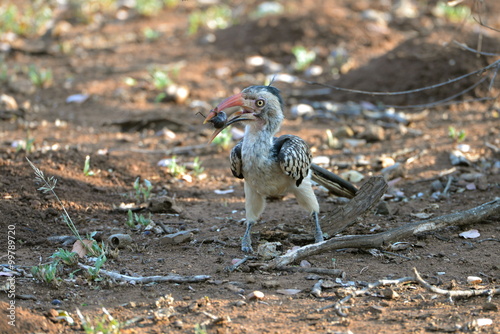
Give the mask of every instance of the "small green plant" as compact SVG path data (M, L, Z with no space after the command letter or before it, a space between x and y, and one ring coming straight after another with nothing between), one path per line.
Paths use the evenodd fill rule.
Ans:
M169 173L176 178L185 174L186 172L186 167L181 165L177 163L177 158L178 157L174 156L170 159L170 161L167 168L168 168Z
M107 309L103 307L102 309L104 313L102 317L96 317L93 321L87 316L84 317L80 310L77 307L76 313L80 319L81 323L83 329L86 334L119 334L124 324L120 323L118 320L111 316Z
M28 154L34 151L34 143L35 139L28 136L30 135L28 133L27 136L25 140L22 140L18 142L17 141L16 152L24 151L27 155Z
M296 61L294 65L295 70L300 71L304 71L316 58L316 54L313 50L309 51L305 47L301 46L296 46L292 48L292 53L294 54Z
M466 134L465 130L456 131L458 130L453 127L454 126L449 126L448 129L448 136L452 139L458 142L462 142L466 138Z
M218 29L224 29L228 27L233 24L232 12L230 7L221 4L221 5L212 6L205 10L198 10L191 13L188 18L189 22L188 34L191 35L197 33L200 27L206 27L213 30Z
M160 11L164 5L164 1L162 0L136 0L135 3L135 8L139 14L146 16L153 16L160 12Z
M107 258L105 254L101 254L96 260L94 266L87 269L87 272L90 279L94 280L99 278L99 273L101 269L105 262L106 262Z
M94 171L90 170L90 157L91 156L87 155L84 163L83 174L86 176L91 176L95 175Z
M52 71L51 69L39 68L34 65L30 65L28 68L28 73L27 73L30 80L36 87L42 88L46 88L52 85L53 78L52 77Z
M219 133L217 137L212 141L216 146L220 147L226 151L229 147L231 143L232 139L231 127L227 127Z
M57 260L49 263L31 267L31 272L34 278L38 279L46 283L51 284L57 285L62 278L57 277L59 264Z
M146 202L150 199L151 193L151 191L153 187L150 181L146 179L145 178L142 185L140 182L140 177L138 177L135 181L133 187L135 190L135 195L137 202L141 203L142 202Z
M151 78L150 80L153 85L155 89L161 91L165 89L169 86L173 84L173 82L170 78L167 72L161 70L155 69L150 72L150 76Z
M194 333L197 334L206 334L208 333L205 325L201 324L201 326L199 323L195 325L194 329Z
M471 17L471 9L467 6L462 5L458 5L454 6L450 5L444 1L439 1L434 8L432 12L435 16L444 18L447 20L454 22L462 22L467 19Z
M50 6L50 2L40 1L30 1L25 3L22 7L16 4L4 5L5 4L0 5L0 33L11 32L23 36L28 36L38 35L40 31L44 31L43 27L45 27L49 20L51 20L53 16L53 11Z
M72 266L76 265L78 262L78 254L74 252L71 252L67 250L60 248L59 248L57 252L56 252L50 257L57 261L60 260L63 264L67 265Z
M38 168L27 158L26 158L31 167L35 173L35 182L42 185L37 189L45 194L49 193L53 195L61 207L63 211L63 219L70 230L77 239L83 242L78 230L75 225L65 207L55 191L57 180L54 176L51 176L46 178L43 172Z
M201 161L200 163L199 157L196 157L193 162L193 172L196 178L197 177L200 175L204 172L204 169L201 165Z
M143 30L143 34L147 41L152 42L158 39L161 35L161 33L157 30L155 30L149 27L148 27Z
M146 226L150 224L152 220L151 218L152 216L150 212L147 218L143 215L134 213L130 210L128 210L127 214L127 218L126 225L131 228L135 228L137 224L139 224L143 226Z

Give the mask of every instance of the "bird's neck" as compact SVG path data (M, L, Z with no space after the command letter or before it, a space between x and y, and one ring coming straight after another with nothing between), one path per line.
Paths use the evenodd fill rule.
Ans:
M271 148L273 143L273 139L278 129L274 130L270 129L267 127L256 127L254 122L253 124L246 125L245 129L244 142L244 146L248 147L252 147L252 151L257 152L261 152L261 154L266 154L263 152L268 152Z

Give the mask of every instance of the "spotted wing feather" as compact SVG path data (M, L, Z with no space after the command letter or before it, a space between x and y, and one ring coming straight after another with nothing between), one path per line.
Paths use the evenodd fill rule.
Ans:
M243 174L242 159L242 153L241 155L242 145L243 141L241 140L234 146L230 153L230 167L233 175L238 178L242 179L244 178Z
M277 158L281 168L284 173L294 179L297 187L301 184L304 178L308 175L310 168L312 157L309 147L305 141L299 137L291 135L285 135L274 139L274 149L277 154Z

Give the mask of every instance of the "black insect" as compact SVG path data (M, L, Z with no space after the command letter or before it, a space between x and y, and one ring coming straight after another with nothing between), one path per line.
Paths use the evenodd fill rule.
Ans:
M225 112L223 111L219 111L216 116L210 119L209 122L213 124L215 128L219 129L220 128L221 128L226 124L227 120L227 116Z

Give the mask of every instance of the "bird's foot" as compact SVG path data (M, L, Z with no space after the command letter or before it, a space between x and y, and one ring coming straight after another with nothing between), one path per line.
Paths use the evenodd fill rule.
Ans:
M323 232L322 232L320 223L319 222L318 212L314 212L313 215L315 226L315 243L323 242L324 240Z
M318 233L315 233L315 243L323 242L324 241L324 237L322 232Z
M242 243L241 250L245 253L253 253L253 249L250 242L243 240Z

